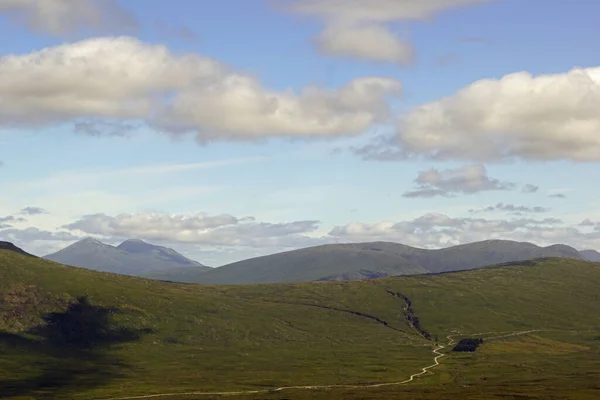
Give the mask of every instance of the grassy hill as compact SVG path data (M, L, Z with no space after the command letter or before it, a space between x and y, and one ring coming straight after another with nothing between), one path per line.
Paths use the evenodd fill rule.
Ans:
M235 398L286 399L293 398L507 398L512 394L529 398L585 398L600 394L600 264L557 258L462 272L356 281L230 286L176 284L69 267L10 251L0 251L0 398L53 398L96 399L165 393L265 390L287 385L365 384L375 382L399 382L432 362L435 339L444 344L449 333L456 339L477 334L486 340L475 354L452 354L442 359L440 367L408 384L377 387L285 391L243 395ZM421 328L432 336L429 341L408 323L408 316L419 318ZM180 395L168 399L215 398L210 396ZM501 337L530 329L536 332ZM409 312L403 295L411 301ZM80 296L87 296L89 303L81 302ZM74 340L83 335L87 341Z
M245 260L202 272L195 272L188 269L184 274L179 273L171 274L167 271L147 276L161 279L192 283L215 284L235 284L297 282L323 280L354 280L401 275L411 275L432 272L441 272L470 269L500 263L542 257L564 257L584 259L575 248L563 245L540 247L530 243L501 240L488 240L436 250L420 249L396 243L381 242L323 245Z

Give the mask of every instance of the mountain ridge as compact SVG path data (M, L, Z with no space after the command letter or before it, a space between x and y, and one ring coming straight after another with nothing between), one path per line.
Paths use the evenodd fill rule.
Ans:
M322 245L243 260L223 266L195 275L190 273L184 276L172 277L163 274L162 279L191 283L214 284L237 284L272 283L335 280L354 280L376 278L389 276L423 274L472 269L489 265L545 257L562 257L580 259L585 259L576 249L566 245L538 246L532 243L493 239L470 243L434 250L418 248L394 242L371 242Z

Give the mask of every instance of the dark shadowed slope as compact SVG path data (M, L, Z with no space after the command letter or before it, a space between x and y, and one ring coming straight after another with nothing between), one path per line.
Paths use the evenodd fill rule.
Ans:
M16 246L12 243L4 241L0 241L0 250L4 250L11 251L21 254L34 257L36 257L28 253Z
M600 262L600 252L599 252L595 250L582 250L584 251L580 251L580 253L586 260L594 262Z
M189 259L169 248L154 245L138 240L128 240L116 247L104 244L92 238L86 238L62 250L44 257L49 260L64 264L96 270L138 276L146 276L154 271L162 271L174 268L187 267L194 268L197 273L211 269L195 261Z
M399 275L410 275L430 272L434 273L475 268L493 264L530 259L540 257L562 257L584 259L575 249L562 245L540 247L533 244L501 240L489 240L437 250L420 249L396 243L383 242L325 245L297 250L241 261L198 274L188 273L184 276L170 276L171 280L194 283L227 284L293 282L323 280L351 280Z

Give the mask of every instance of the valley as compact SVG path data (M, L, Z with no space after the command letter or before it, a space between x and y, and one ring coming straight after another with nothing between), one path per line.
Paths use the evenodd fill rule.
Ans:
M240 392L235 398L411 398L450 398L460 392L461 398L505 398L507 392L540 399L553 393L568 398L598 394L600 335L600 305L597 288L600 283L600 265L576 259L552 258L465 271L356 281L335 281L257 285L197 285L170 283L69 267L12 251L0 250L0 296L3 306L0 312L0 352L0 378L0 391L6 399L19 397L88 399L139 398L193 398L217 396L203 393ZM112 329L125 329L138 333L127 340L86 350L85 369L72 369L82 355L56 353L56 344L40 345L39 327L44 325L43 316L51 312L63 313L80 296L87 296L91 304L114 309ZM448 342L475 335L485 339L475 353L452 353ZM50 368L54 377L62 372L70 378L59 385L43 386ZM429 338L410 324L409 307ZM405 299L390 293L400 293L411 301L408 307Z

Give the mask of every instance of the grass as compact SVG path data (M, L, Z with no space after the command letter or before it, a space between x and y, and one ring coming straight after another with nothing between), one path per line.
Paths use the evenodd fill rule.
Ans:
M432 345L406 323L403 299L389 295L388 291L406 294L423 327L442 342L449 333L457 338L488 332L480 337L503 336L496 333L538 329L527 335L486 340L474 354L449 354L436 369L408 385L361 389L293 390L234 398L295 399L341 398L348 399L391 398L478 398L598 398L600 394L600 299L600 264L564 259L549 259L531 265L490 268L455 273L357 281L261 285L219 286L175 284L68 267L7 251L0 251L0 358L0 398L60 398L87 399L196 391L260 390L289 385L326 385L400 381L432 362ZM87 295L93 304L120 309L113 317L118 326L145 332L136 339L119 343L80 355L60 356L31 331L44 324L42 317L51 312L64 312L78 296ZM44 387L44 379L56 379L57 385ZM167 399L212 398L181 395Z

